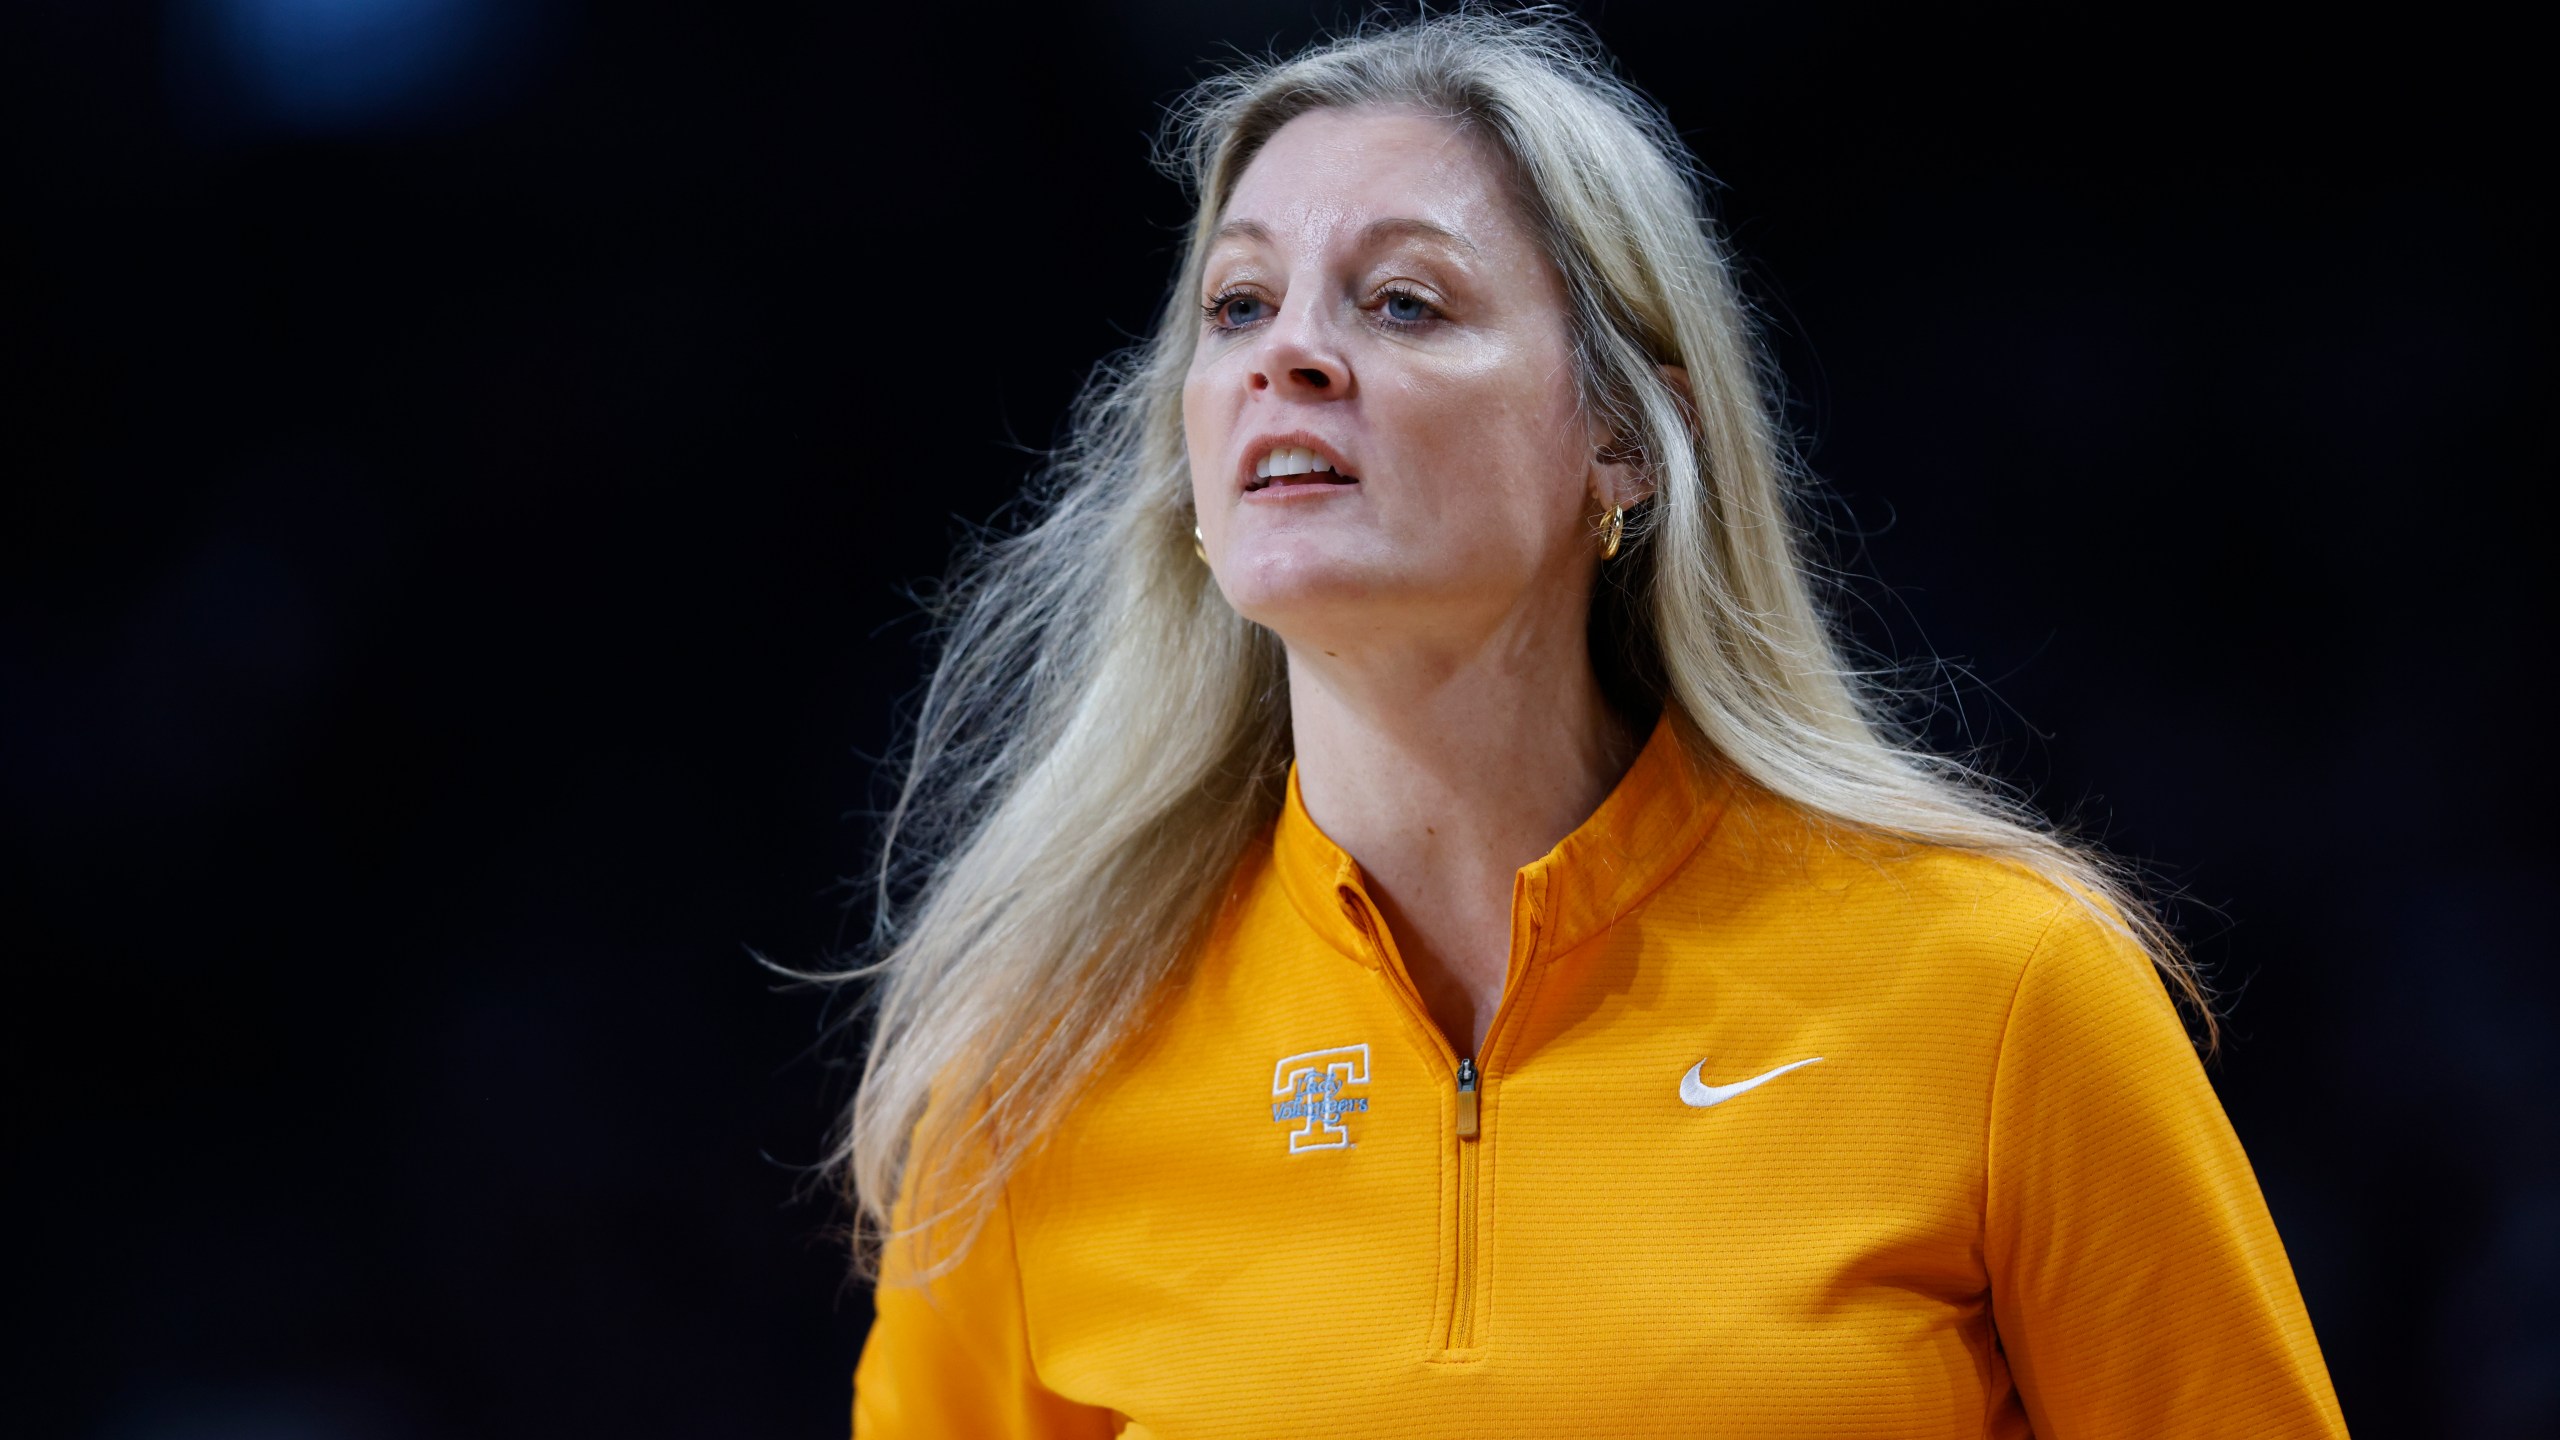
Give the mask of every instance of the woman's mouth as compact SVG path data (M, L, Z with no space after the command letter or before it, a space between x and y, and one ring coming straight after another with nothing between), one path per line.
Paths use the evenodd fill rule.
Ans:
M1245 488L1248 493L1270 489L1285 489L1311 486L1357 484L1357 476L1335 470L1329 461L1313 450L1302 447L1280 446L1265 454L1256 464L1255 477Z

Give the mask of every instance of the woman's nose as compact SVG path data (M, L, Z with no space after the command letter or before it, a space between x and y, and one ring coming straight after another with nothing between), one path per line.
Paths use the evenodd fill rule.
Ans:
M1297 399L1338 399L1350 393L1352 371L1322 318L1304 311L1293 314L1285 312L1275 320L1255 358L1249 384L1255 391L1275 391Z

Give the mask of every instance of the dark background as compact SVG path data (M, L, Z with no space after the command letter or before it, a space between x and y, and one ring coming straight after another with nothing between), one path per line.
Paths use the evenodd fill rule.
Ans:
M861 868L878 756L923 662L904 588L933 576L962 528L999 512L1092 361L1149 323L1184 207L1145 158L1159 106L1222 45L1296 44L1320 12L1303 4L572 5L439 0L24 0L0 24L8 152L0 599L0 897L8 906L9 1431L89 1438L838 1435L867 1311L801 1182L844 1078L816 1058L822 1001L777 991L747 949L810 965L863 927L838 880ZM2287 1242L2351 1424L2361 1436L2560 1434L2560 1171L2547 917L2554 803L2537 578L2552 520L2547 438L2526 425L2551 387L2547 234L2521 38L2452 8L2268 13L1617 2L1590 13L1712 166L1853 564L1866 639L1945 660L1936 726L2187 893L2185 931L2237 997L2218 1083Z

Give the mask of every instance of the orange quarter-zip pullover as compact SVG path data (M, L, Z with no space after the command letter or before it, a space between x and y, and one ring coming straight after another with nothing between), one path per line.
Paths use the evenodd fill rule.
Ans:
M1666 723L1591 820L1517 876L1507 985L1480 1055L1458 1055L1426 1014L1355 864L1309 820L1292 782L1284 814L1155 1023L1099 1074L1048 1077L1079 1092L1065 1123L1016 1174L963 1262L928 1285L904 1284L894 1246L855 1384L857 1437L1725 1437L2289 1437L2345 1434L2310 1325L2260 1191L2153 966L2139 950L2047 883L2000 863L1934 849L1895 849L1817 829L1775 800L1696 770Z

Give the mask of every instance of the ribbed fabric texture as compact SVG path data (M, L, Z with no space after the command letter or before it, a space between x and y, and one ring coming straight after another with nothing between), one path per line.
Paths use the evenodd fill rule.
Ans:
M1819 834L1780 804L1696 774L1666 727L1593 819L1519 878L1509 985L1478 1064L1479 1134L1459 1138L1456 1057L1415 999L1353 863L1309 821L1296 795L1159 1024L1102 1074L1055 1077L1081 1097L956 1270L926 1288L902 1283L895 1252L856 1379L856 1436L1293 1437L2016 1437L2341 1436L2346 1433L2299 1294L2251 1171L2151 963L2067 896L2013 868L1936 850L1889 851ZM1821 1058L1710 1106L1683 1099L1683 1076L1726 1087L1811 1056Z

